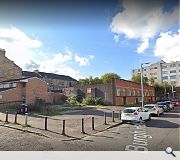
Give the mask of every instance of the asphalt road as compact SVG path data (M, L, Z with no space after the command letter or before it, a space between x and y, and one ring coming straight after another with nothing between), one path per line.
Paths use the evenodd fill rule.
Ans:
M2 125L0 128L0 150L17 150L15 151L22 150L52 150L77 151L75 150L82 151L113 151L136 150L163 151L169 146L175 150L180 152L180 127L179 129L180 123L180 106L169 112L159 117L152 117L151 121L144 122L141 124L124 124L120 123L112 127L105 131L92 135L86 135L86 137L78 140L69 140L63 141L59 139L55 138L48 138L16 130L3 127Z

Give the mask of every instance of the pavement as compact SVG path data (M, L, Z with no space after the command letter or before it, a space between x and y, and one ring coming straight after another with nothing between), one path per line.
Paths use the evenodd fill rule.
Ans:
M35 115L29 114L27 118L27 126L25 126L25 115L22 115L18 114L17 119L17 124L14 123L15 119L15 114L8 114L8 122L9 123L5 122L6 117L5 113L0 112L0 126L3 126L9 128L25 131L31 133L32 133L46 137L54 137L58 138L62 140L66 140L79 139L87 136L93 134L104 131L105 130L109 127L122 122L119 119L119 112L117 112L117 110L119 111L119 107L110 107L110 106L105 109L97 109L94 107L89 107L89 109L83 110L67 111L65 112L61 115L52 116L48 116L47 125L47 130L45 130L45 116ZM62 127L63 121L64 119L65 121L65 135L62 135L63 125ZM95 129L96 130L92 130L92 117L94 117ZM112 117L112 111L115 111L115 122L113 122ZM84 129L85 133L82 133L82 119L84 119ZM105 126L104 112L108 113L107 114L107 118L106 119L107 123Z
M152 117L152 120L144 122L141 124L122 124L118 117L115 118L116 122L112 122L111 114L111 110L108 109L109 113L108 118L108 125L103 125L103 116L104 110L93 110L92 108L89 110L73 112L74 113L67 113L61 116L53 116L54 119L63 119L67 118L69 121L67 124L67 133L69 133L65 136L61 135L61 127L58 128L58 133L50 131L46 131L38 129L34 131L41 133L38 134L27 132L27 128L31 130L35 128L29 127L24 127L20 125L16 125L22 128L19 130L8 127L14 123L5 124L3 125L4 122L1 122L0 131L0 150L33 150L66 151L120 151L137 150L160 151L164 151L168 146L172 147L174 151L180 151L180 141L179 137L180 133L180 105L173 110L164 114L159 117ZM91 124L87 119L92 116L97 117L97 123L94 131L91 130L91 125L87 125L87 128L85 128L86 134L82 134L79 130L77 124L79 127L79 119L82 117L86 118L86 124ZM48 128L51 130L56 129L49 125L55 121L55 120L50 123L48 121ZM42 124L39 118L39 123L43 127L43 122ZM1 115L0 119L5 117ZM74 124L68 124L71 122ZM70 122L70 117L72 119ZM24 131L21 129L25 129Z

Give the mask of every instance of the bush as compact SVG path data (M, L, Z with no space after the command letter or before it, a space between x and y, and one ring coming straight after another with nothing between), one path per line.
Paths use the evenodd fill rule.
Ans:
M102 98L98 97L87 97L83 99L83 104L90 105L102 105L103 103L103 102Z
M72 96L68 98L66 102L67 104L74 105L78 104L78 100L77 96Z

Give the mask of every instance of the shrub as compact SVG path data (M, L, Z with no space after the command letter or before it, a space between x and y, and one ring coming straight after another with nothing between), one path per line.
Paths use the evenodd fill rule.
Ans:
M90 105L102 105L103 103L103 102L102 98L98 97L87 97L83 99L83 104Z
M78 104L77 97L78 96L72 96L68 98L66 102L67 104L74 105Z

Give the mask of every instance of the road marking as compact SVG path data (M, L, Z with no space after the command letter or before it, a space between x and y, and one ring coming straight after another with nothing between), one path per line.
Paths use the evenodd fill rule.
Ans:
M141 123L139 124L135 123L135 124L132 128L133 131L130 133L133 133L133 141L132 145L126 145L125 150L128 151L148 151L148 147L147 149L148 143L148 139L153 137L149 135L147 135L147 129L145 124Z

